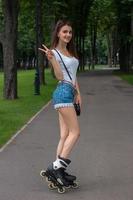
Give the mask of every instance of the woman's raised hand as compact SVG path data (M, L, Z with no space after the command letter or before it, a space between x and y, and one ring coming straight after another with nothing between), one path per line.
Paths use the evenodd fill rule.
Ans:
M52 51L53 50L48 49L43 43L42 46L44 48L38 48L39 50L45 53L49 61L50 60L52 59L54 55Z

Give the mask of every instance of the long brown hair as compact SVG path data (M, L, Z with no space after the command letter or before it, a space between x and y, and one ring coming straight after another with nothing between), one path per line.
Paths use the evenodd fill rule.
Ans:
M70 21L66 20L59 20L56 24L53 32L51 45L51 49L53 49L57 47L59 39L58 36L58 34L60 30L63 26L67 25L71 27L72 27L72 23ZM71 55L77 58L78 58L74 43L74 34L72 29L72 37L70 41L67 45L67 49L70 54Z

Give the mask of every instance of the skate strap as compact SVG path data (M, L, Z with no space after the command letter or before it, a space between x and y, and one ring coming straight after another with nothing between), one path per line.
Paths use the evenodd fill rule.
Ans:
M60 168L66 168L68 165L66 162L61 159L57 158L57 160L53 162L53 168L56 170Z

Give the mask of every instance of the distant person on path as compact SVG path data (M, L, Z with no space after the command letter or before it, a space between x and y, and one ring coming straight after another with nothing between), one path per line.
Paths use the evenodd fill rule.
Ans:
M45 53L47 57L53 68L55 76L59 82L53 94L53 103L54 107L58 112L59 116L60 134L60 138L59 143L57 148L56 159L52 164L48 166L47 171L51 175L55 177L61 183L65 186L69 186L69 181L77 178L69 174L65 171L67 167L71 162L68 158L70 153L78 139L80 134L79 125L76 113L73 105L74 101L81 106L81 98L79 86L76 76L77 70L79 63L76 51L74 45L74 38L72 26L69 21L59 20L56 25L53 33L52 44L50 50L44 45L38 49ZM64 66L64 62L66 64L67 71Z

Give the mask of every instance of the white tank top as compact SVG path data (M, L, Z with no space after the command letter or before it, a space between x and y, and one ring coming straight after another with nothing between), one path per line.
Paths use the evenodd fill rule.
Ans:
M62 58L64 63L65 63L66 66L72 79L72 81L70 78L64 66L60 57L57 52L53 49L52 52L53 52L56 59L59 63L62 71L64 80L68 81L75 85L76 77L77 70L78 68L79 62L77 58L73 57L66 56L63 54L58 50L58 51Z

